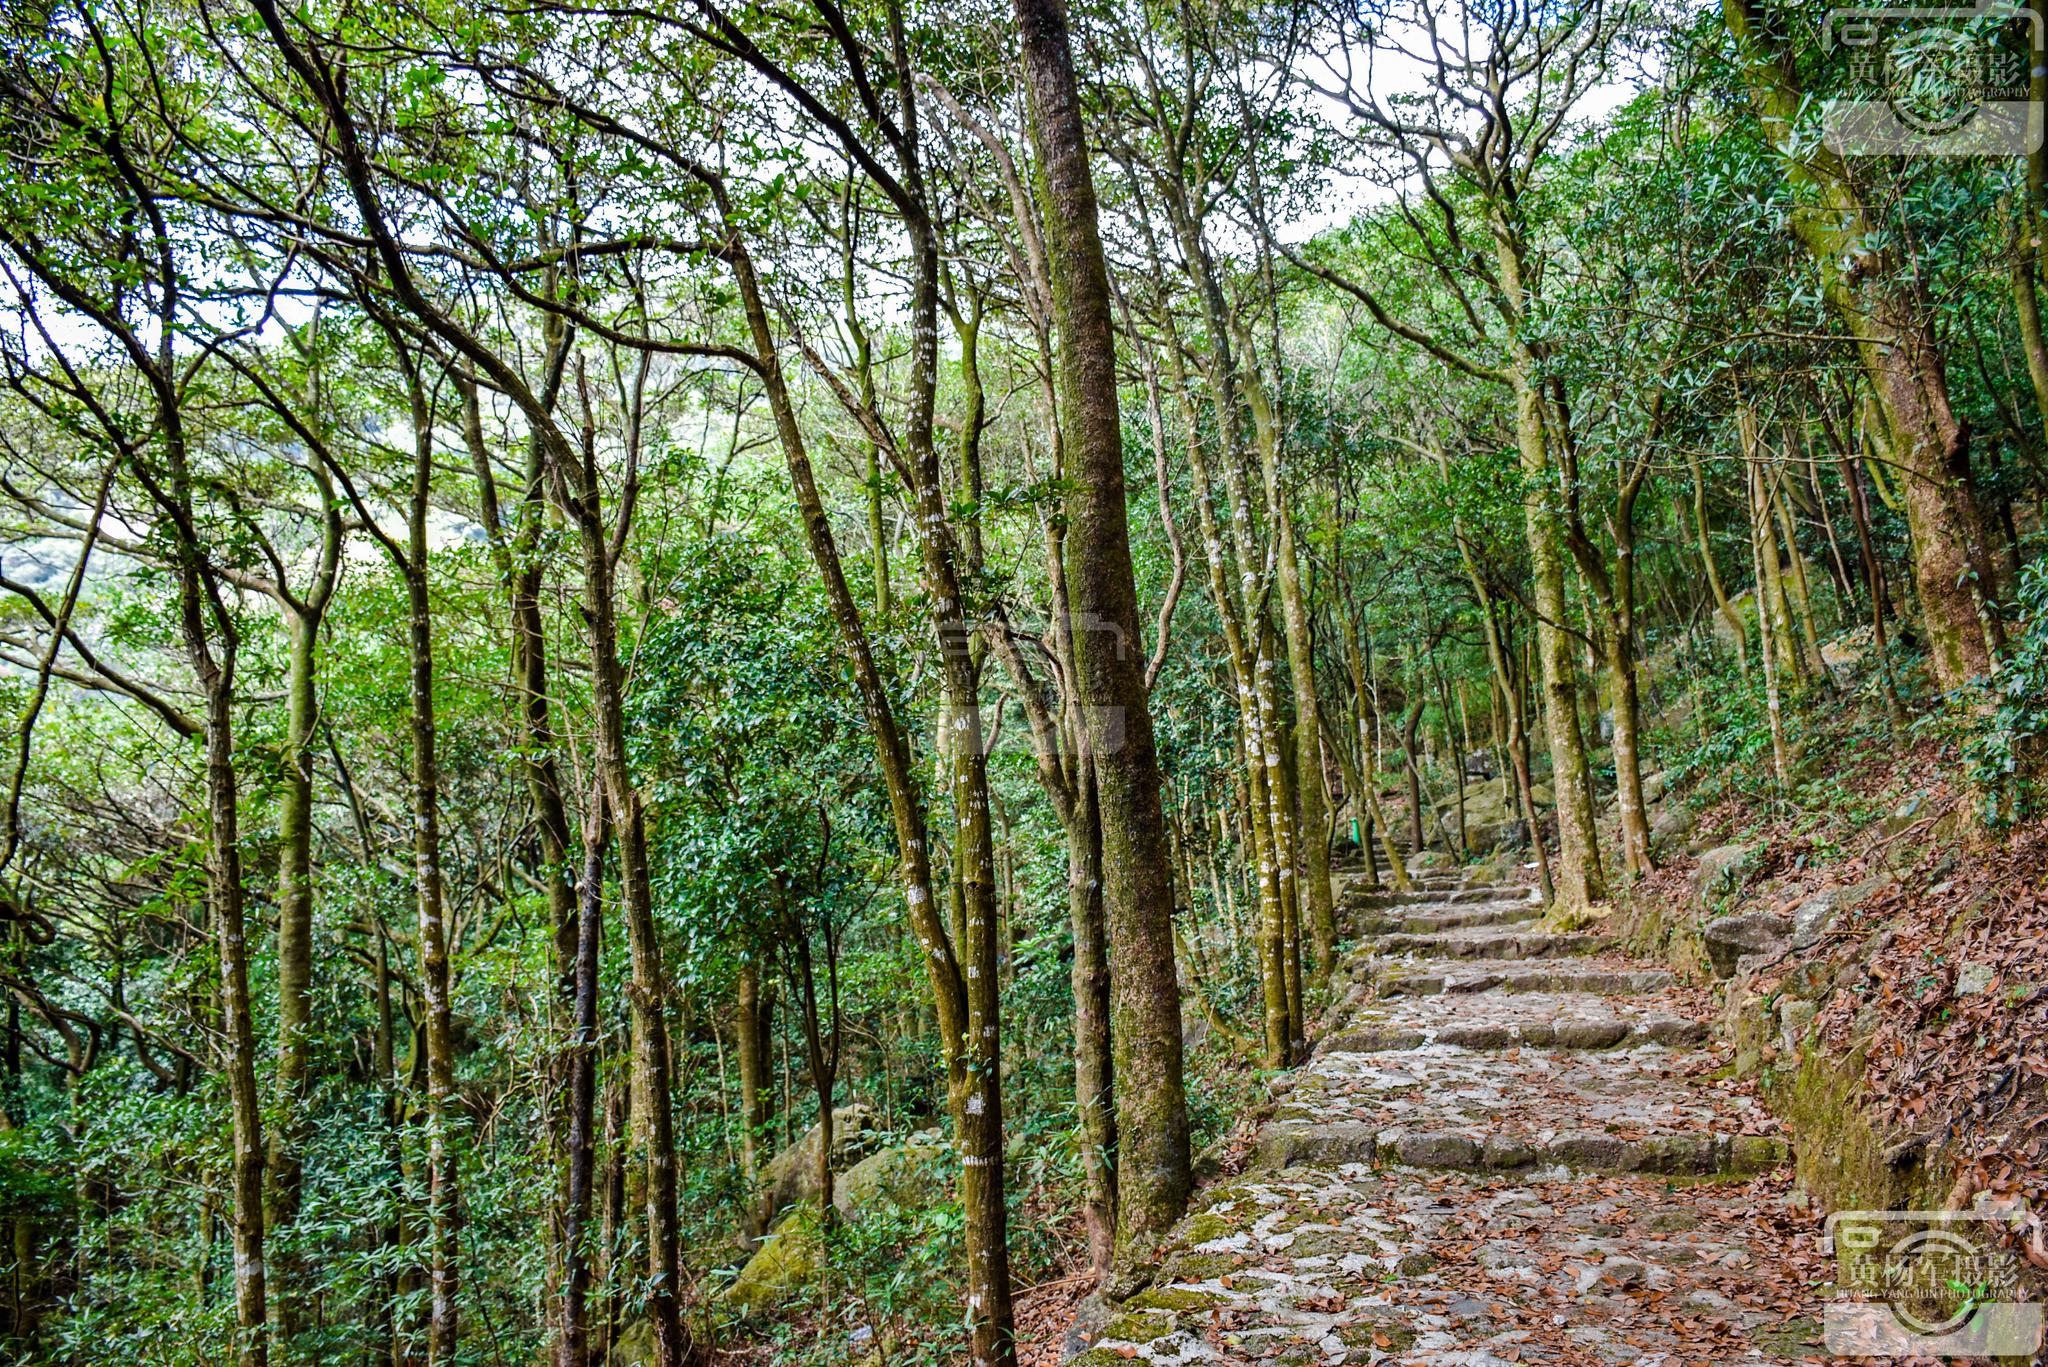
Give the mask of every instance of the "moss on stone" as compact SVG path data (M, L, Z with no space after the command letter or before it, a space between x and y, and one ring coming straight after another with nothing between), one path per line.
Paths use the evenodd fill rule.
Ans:
M1168 1260L1164 1274L1176 1282L1196 1282L1209 1280L1234 1273L1242 1266L1242 1260L1230 1254L1183 1252Z
M1224 1303L1228 1298L1217 1293L1201 1291L1192 1287L1177 1285L1153 1288L1125 1302L1130 1309L1171 1311L1176 1312L1199 1311Z
M1111 1321L1104 1329L1100 1338L1111 1341L1141 1344L1153 1342L1175 1331L1178 1325L1170 1313L1153 1313L1122 1314Z
M1093 1348L1073 1358L1067 1367L1122 1367L1126 1359L1120 1354L1113 1350L1102 1348Z
M1227 1237L1234 1232L1234 1225L1221 1214L1212 1211L1191 1216L1182 1224L1175 1241L1187 1247L1194 1247L1215 1240Z
M1334 1331L1339 1341L1349 1348L1379 1348L1387 1352L1404 1352L1412 1346L1416 1337L1415 1332L1405 1324L1391 1321L1368 1320L1341 1326Z
M1811 1052L1792 1073L1774 1077L1768 1090L1772 1105L1790 1134L1798 1183L1825 1210L1902 1208L1943 1192L1942 1174L1929 1172L1914 1152L1893 1161L1887 1155L1887 1141L1861 1106L1863 1061L1860 1049L1841 1061L1831 1060L1818 1051Z
M1822 1327L1811 1319L1795 1318L1781 1322L1764 1325L1750 1331L1750 1339L1757 1347L1774 1356L1792 1358L1812 1356L1824 1341Z
M721 1295L724 1304L746 1316L757 1313L784 1300L800 1286L814 1278L822 1266L823 1248L815 1208L800 1206L771 1233L741 1271L736 1282Z

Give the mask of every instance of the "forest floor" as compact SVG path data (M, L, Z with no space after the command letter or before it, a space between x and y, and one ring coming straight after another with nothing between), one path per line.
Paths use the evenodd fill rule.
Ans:
M1752 1086L1728 1080L1725 1057L1709 1044L1707 994L1678 986L1666 969L1620 958L1600 932L1546 933L1527 888L1471 885L1442 873L1408 896L1345 888L1346 928L1358 944L1344 965L1321 1043L1307 1065L1274 1081L1276 1099L1241 1173L1209 1186L1169 1247L1157 1282L1092 1330L1080 1367L1131 1361L1305 1367L1309 1364L1683 1363L1782 1362L1823 1357L1816 1288L1828 1271L1809 1215L1792 1192L1785 1144Z

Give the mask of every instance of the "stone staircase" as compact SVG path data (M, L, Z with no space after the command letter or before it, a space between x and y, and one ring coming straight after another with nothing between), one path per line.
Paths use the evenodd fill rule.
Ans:
M1160 1276L1079 1344L1082 1367L1133 1361L1299 1367L1346 1364L1691 1363L1784 1362L1821 1354L1792 1255L1796 1217L1782 1202L1785 1149L1756 1101L1715 1078L1701 1008L1664 970L1625 960L1599 932L1550 933L1529 890L1422 871L1413 894L1368 889L1352 868L1337 874L1341 923L1354 942L1332 985L1333 1006L1312 1059L1274 1081L1275 1103L1243 1174L1207 1188L1165 1249Z

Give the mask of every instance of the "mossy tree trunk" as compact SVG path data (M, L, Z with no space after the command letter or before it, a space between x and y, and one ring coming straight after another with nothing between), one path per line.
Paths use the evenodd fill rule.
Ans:
M1953 411L1935 311L1918 274L1890 243L1895 239L1875 223L1846 160L1829 146L1806 146L1796 126L1807 98L1779 36L1769 31L1756 0L1723 0L1722 14L1743 58L1752 101L1766 136L1786 157L1787 175L1801 201L1792 214L1792 231L1814 261L1829 310L1852 336L1861 367L1881 416L1891 457L1904 482L1902 497L1912 538L1912 566L1937 681L1949 691L1991 673L2002 635L1992 604L1997 593L1969 463L1969 433Z
M1153 735L1130 546L1111 299L1096 217L1096 197L1063 7L1055 0L1015 0L1025 79L1042 166L1055 320L1058 326L1061 412L1069 454L1068 591L1077 625L1073 643L1079 700L1088 735L1100 832L1112 999L1118 1155L1116 1188L1119 1249L1132 1258L1147 1259L1184 1209L1192 1185L1188 1114L1183 1087L1181 1007L1173 938L1174 882L1161 798L1163 783Z

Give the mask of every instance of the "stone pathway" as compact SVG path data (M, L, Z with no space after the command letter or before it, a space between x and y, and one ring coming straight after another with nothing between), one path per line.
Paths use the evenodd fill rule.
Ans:
M1704 1026L1667 972L1620 959L1598 933L1548 934L1525 889L1465 886L1441 875L1413 894L1374 893L1340 882L1353 950L1334 989L1342 999L1312 1060L1275 1081L1276 1105L1244 1174L1208 1188L1170 1243L1158 1283L1123 1306L1076 1361L1083 1367L1134 1361L1300 1367L1388 1363L1481 1367L1510 1363L1667 1364L1781 1362L1821 1358L1820 1335L1787 1254L1795 1220L1782 1204L1784 1147L1755 1101L1712 1078Z

